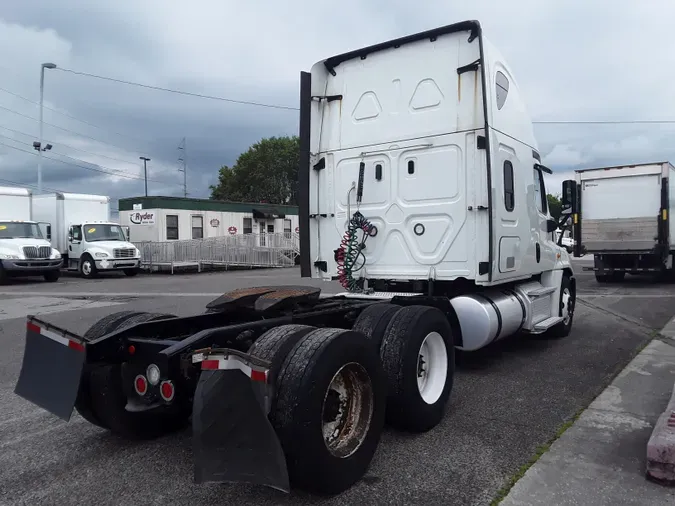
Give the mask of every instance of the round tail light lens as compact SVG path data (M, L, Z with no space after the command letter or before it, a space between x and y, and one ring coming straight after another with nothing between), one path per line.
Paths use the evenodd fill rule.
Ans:
M146 378L142 375L137 375L134 381L134 385L136 393L141 396L145 395L147 392L148 386Z
M160 393L162 397L165 401L170 401L173 399L175 392L174 387L171 381L163 381L160 386Z

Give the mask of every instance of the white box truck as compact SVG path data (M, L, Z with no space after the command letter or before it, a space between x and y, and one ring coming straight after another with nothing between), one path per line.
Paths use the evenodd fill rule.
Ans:
M0 187L0 284L5 284L11 277L43 276L46 281L55 282L60 278L60 271L63 261L58 251L52 248L44 233L42 225L32 220L32 194L30 190L24 188L10 187Z
M671 219L675 201L675 168L669 161L576 170L575 181L566 181L563 191L563 206L573 213L574 236L577 240L575 247L575 257L585 253L594 255L594 265L585 269L595 271L597 282L614 282L622 280L626 274L657 273L672 274L675 245L675 224Z
M102 271L122 271L129 276L135 276L140 268L140 251L129 241L125 229L117 223L110 221L110 199L106 196L68 193L53 193L33 196L33 211L35 218L52 224L50 241L63 257L63 265L67 270L79 272L83 278L94 278Z

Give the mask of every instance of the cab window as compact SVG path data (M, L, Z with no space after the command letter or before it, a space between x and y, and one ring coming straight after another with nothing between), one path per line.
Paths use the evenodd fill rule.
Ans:
M534 177L534 189L535 199L538 211L542 214L547 214L548 209L547 202L544 179L542 171L537 168L533 169Z

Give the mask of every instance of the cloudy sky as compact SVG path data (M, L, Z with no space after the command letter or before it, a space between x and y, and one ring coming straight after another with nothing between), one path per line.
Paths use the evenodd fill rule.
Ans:
M398 0L342 0L336 10L334 2L301 0L272 1L194 0L188 2L149 0L26 0L4 3L0 15L0 184L37 184L37 157L31 146L38 135L39 64L52 61L61 68L207 95L297 108L299 71L308 70L315 61L352 49L464 19L480 19L487 35L500 48L518 78L534 122L571 121L675 120L675 37L670 33L675 5L667 0L612 2L605 0L531 0L452 2L437 0L418 2ZM43 186L48 189L104 194L117 198L144 194L140 156L149 156L149 193L182 196L182 174L178 172L181 138L187 137L188 191L191 197L207 197L220 165L233 163L239 153L263 136L297 134L298 114L295 110L264 108L190 97L100 80L56 69L47 71L45 89L44 138L54 146L43 162ZM568 172L578 167L675 159L675 124L535 124L535 131L545 163L557 172L549 179L550 193L556 193Z

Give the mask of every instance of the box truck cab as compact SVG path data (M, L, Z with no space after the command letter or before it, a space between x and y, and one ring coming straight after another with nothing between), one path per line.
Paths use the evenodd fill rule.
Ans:
M63 265L67 270L79 272L83 278L95 278L100 272L115 271L122 271L128 276L136 276L140 267L140 252L129 240L123 227L109 220L110 213L109 196L63 193L52 193L33 197L33 213L36 218L51 223L51 242L63 257Z
M52 248L43 231L44 224L40 224L32 220L32 208L31 191L23 188L7 187L0 187L0 284L4 284L10 277L43 276L46 281L53 282L58 280L63 260L58 251Z

